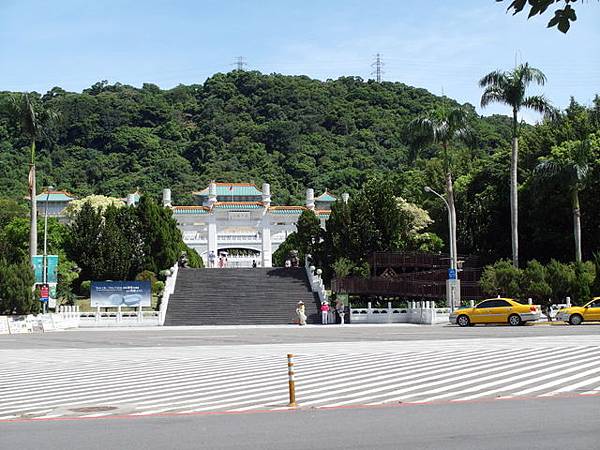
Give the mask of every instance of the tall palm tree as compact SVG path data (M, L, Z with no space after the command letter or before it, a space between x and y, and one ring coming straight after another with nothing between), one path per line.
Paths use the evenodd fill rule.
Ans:
M568 187L571 198L574 232L576 261L581 263L582 259L581 226L581 215L579 199L579 192L583 189L591 171L593 159L593 153L589 140L582 141L568 141L559 147L554 148L550 157L541 160L537 166L535 172L543 177L560 177L560 180Z
M31 201L30 222L30 257L37 255L37 212L36 189L36 170L35 166L36 146L36 140L43 134L44 126L48 124L58 116L52 111L35 104L28 93L16 94L11 98L13 116L19 124L22 132L30 142L29 185L29 190Z
M518 267L519 263L518 248L518 181L517 177L518 159L518 145L519 127L518 114L521 109L528 108L543 114L548 114L554 111L548 100L542 95L526 96L526 90L532 82L541 85L545 85L546 77L541 70L532 67L526 63L516 66L512 71L504 71L496 70L483 77L478 83L484 90L481 99L481 106L485 107L494 102L503 103L511 107L513 115L512 125L512 146L510 180L511 187L510 192L513 266Z
M445 192L449 209L451 232L450 240L453 246L450 253L457 257L456 238L456 215L451 163L451 156L449 150L451 140L458 139L466 140L470 131L468 123L468 112L465 108L458 106L451 106L443 104L423 115L412 120L409 125L409 130L416 133L416 139L421 145L433 143L442 145L442 158L445 175Z

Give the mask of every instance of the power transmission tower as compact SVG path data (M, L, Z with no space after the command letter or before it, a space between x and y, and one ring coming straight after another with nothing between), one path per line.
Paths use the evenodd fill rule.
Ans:
M375 62L370 65L376 69L370 73L372 74L370 75L375 75L377 83L381 83L382 81L382 76L384 72L382 68L385 65L382 59L382 55L379 53L377 53Z
M233 64L236 68L236 70L243 71L245 66L248 64L243 56L238 56Z

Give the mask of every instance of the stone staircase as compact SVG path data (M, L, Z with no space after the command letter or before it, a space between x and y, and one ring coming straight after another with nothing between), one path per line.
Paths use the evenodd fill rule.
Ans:
M295 309L298 301L304 301L308 323L320 323L318 296L312 291L304 268L224 268L222 269L180 269L177 278L174 293L170 296L164 326L203 325L241 325L286 324L292 323L296 320Z

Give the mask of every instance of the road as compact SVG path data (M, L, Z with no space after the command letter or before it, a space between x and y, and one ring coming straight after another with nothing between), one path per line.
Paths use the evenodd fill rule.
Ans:
M600 325L573 327L559 325L478 327L408 326L252 327L181 328L86 330L0 337L0 448L86 448L119 449L208 448L212 449L289 448L389 449L404 448L596 448L600 433L596 419L600 406ZM286 353L295 353L298 410L288 409Z
M80 347L45 349L33 348L0 350L0 420L16 419L173 413L183 414L211 411L250 411L283 409L288 404L286 353L296 354L297 398L302 406L326 408L353 405L379 405L447 400L462 401L530 396L558 396L566 394L600 394L600 335L551 335L522 337L387 341L352 341L301 343L151 347Z
M90 329L40 334L10 335L0 335L0 349L37 348L41 349L68 348L103 348L197 346L294 343L381 341L401 341L524 337L600 335L600 324L585 324L575 327L562 324L550 325L531 325L518 327L500 326L478 326L463 329L455 326L424 326L399 324L395 325L308 326L304 328L293 326L269 327L161 327L138 329L106 329L98 330Z
M448 403L421 405L323 410L304 410L289 412L116 418L34 421L23 421L0 424L0 448L62 450L69 448L84 448L90 450L135 450L194 449L267 450L320 448L346 450L444 449L449 450L551 449L587 450L598 448L600 433L598 426L598 412L600 408L600 397L511 400L470 403Z

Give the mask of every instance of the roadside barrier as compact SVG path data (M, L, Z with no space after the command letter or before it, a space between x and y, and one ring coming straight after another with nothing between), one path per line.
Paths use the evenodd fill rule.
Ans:
M294 354L287 354L288 366L288 372L289 394L289 402L288 407L297 407L295 392L295 383L294 360Z
M76 307L72 307L74 311L69 313L69 318L65 319L62 313L54 313L31 315L0 316L0 335L5 334L15 334L38 333L59 330L63 330L69 328L75 328L79 325L74 313Z

